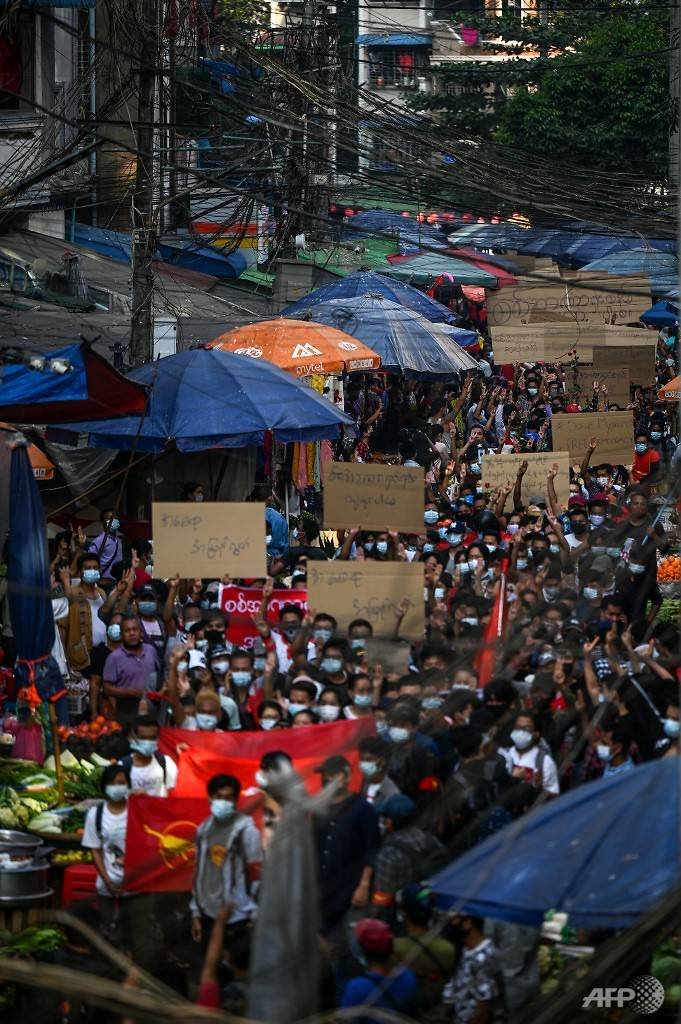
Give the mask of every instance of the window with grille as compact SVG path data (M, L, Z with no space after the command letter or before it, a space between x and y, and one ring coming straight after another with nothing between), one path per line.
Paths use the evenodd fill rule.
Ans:
M375 87L416 88L418 81L418 75L424 73L425 65L425 58L420 49L415 49L399 47L381 47L368 50L369 70L369 83Z

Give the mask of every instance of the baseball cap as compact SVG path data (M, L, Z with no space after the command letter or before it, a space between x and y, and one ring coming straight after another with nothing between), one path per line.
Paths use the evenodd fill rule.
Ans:
M218 657L229 657L231 653L231 648L223 644L217 644L210 647L208 651L208 658L211 660Z
M355 930L355 936L363 952L368 955L375 955L386 957L390 955L393 949L393 933L386 923L377 919L364 918L356 923Z
M206 665L206 659L204 653L201 651L192 649L188 651L188 668L191 669L200 667L205 669Z
M589 506L598 505L609 505L609 499L607 495L603 492L599 492L590 497L589 502L588 501Z
M350 774L351 766L347 759L341 755L333 755L325 760L321 765L315 768L315 771L327 775L334 775L343 772Z
M582 509L585 509L587 505L586 501L582 495L574 494L569 497L568 503L568 509L575 507Z
M406 820L410 818L415 814L417 809L415 803L408 797L402 794L396 794L373 806L376 812L381 817L389 818L394 821Z
M399 895L399 904L408 915L416 922L427 922L435 903L432 892L428 887L418 883L411 883L403 888Z
M532 503L527 509L527 514L531 516L533 515L537 516L541 515L543 510L535 503Z

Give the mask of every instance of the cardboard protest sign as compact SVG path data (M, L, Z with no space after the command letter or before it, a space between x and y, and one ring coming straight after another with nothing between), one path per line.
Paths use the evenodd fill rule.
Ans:
M554 484L559 502L566 506L569 498L569 477L570 457L567 450L561 451L557 450L553 452L540 452L536 453L483 455L481 478L484 486L492 490L509 482L514 485L519 467L523 461L527 461L528 467L523 477L522 490L522 501L528 505L531 497L541 495L545 498L547 493L547 475L553 464L558 463L559 471L554 480Z
M264 503L216 503L198 504L183 502L163 502L152 505L152 524L155 573L158 577L178 575L185 577L219 578L226 574L238 577L264 577L266 573L266 552Z
M236 646L251 649L260 635L253 619L259 615L262 599L262 587L244 587L233 584L221 585L218 598L219 606L230 616L227 631L227 639ZM272 591L267 608L267 621L274 626L279 620L279 611L284 604L297 604L303 611L307 610L307 590L277 588Z
M598 438L598 445L594 455L594 463L606 463L627 465L632 464L634 436L633 417L631 411L612 411L600 413L565 413L555 414L552 418L552 428L553 444L555 449L569 451L571 463L580 463L592 438Z
M620 277L614 275L599 279L577 280L565 279L558 283L534 281L530 283L522 282L487 294L486 302L489 327L519 325L525 322L530 313L558 313L570 315L577 321L591 321L601 324L624 324L637 322L650 303L650 287L648 278Z
M595 376L616 368L627 367L631 384L647 387L653 386L655 382L655 368L656 340L652 344L644 345L617 346L608 344L602 347L593 347L593 369Z
M360 525L365 529L393 529L403 532L423 532L424 482L424 471L421 467L387 466L376 464L346 463L334 462L329 466L324 479L324 526L338 528L349 528Z
M603 325L605 346L639 346L656 348L657 342L657 331L652 331L644 328L616 325Z
M585 326L573 323L569 325L556 323L538 324L508 327L491 327L491 333L495 365L519 362L568 362L572 356L568 354L575 349L581 362L591 362L593 357L593 349Z
M411 655L410 645L403 642L371 637L365 641L365 654L364 663L370 667L380 664L385 674L394 674L400 676L407 674Z
M372 624L374 635L380 638L390 638L394 635L396 609L403 597L410 598L410 607L402 622L399 635L406 639L414 640L422 637L424 625L424 582L423 565L419 563L366 561L356 562L334 560L327 562L308 562L308 599L310 607L318 611L329 609L338 621L340 631L344 631L353 619L364 618Z
M593 386L595 381L607 387L607 401L625 407L630 403L630 373L628 367L604 367L601 362L596 362L596 353L603 350L594 349L594 365L590 367L579 367L577 377L577 383L580 389L575 398L582 404L593 395ZM574 390L572 386L572 375L568 374L566 384L567 394L571 395Z

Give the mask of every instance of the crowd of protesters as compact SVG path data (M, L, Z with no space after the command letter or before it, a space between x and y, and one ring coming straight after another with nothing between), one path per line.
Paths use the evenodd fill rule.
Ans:
M221 580L155 578L151 544L124 536L114 510L103 510L100 536L64 535L53 541L54 600L60 663L89 682L89 714L116 717L128 737L119 762L103 772L104 804L88 814L82 845L94 851L103 926L119 915L118 942L137 948L141 934L121 910L128 794L165 798L178 780L176 759L158 752L159 725L198 731L321 729L333 722L366 718L376 725L358 747L361 790L352 792L350 761L336 754L317 767L331 794L327 813L314 823L318 865L307 899L319 903L320 943L327 968L320 1004L348 1008L367 1004L427 1021L476 1022L511 1020L539 993L538 930L465 915L440 918L424 879L537 804L599 778L633 772L641 763L680 754L678 614L658 586L658 562L679 549L679 436L675 406L657 400L657 387L631 389L631 457L622 465L602 460L596 435L570 472L568 501L559 502L550 461L543 489L529 490L523 479L534 453L552 451L552 418L613 409L599 381L588 395L575 393L571 365L526 364L498 369L487 346L475 372L448 384L376 376L345 385L346 408L357 422L357 438L341 443L336 458L424 467L423 530L411 535L356 527L330 535L315 504L287 522L274 487L265 487L269 566L253 646L239 648L229 640L229 616L217 603ZM252 922L258 912L258 883L276 821L276 800L263 832L239 809L240 783L231 775L216 775L207 786L211 814L198 829L192 900L174 901L175 923L201 950L198 1001L244 1013ZM425 633L411 645L399 637L408 601L396 606L395 644L405 647L407 672L387 672L367 655L373 625L361 618L340 629L332 607L305 611L298 602L282 602L274 623L267 610L273 587L304 590L310 560L419 561L424 570ZM506 629L487 678L480 679L480 655L503 575ZM485 483L482 459L503 452L524 454L515 477L493 491ZM658 388L676 373L676 331L658 338ZM274 745L258 776L264 794L269 774L297 768ZM205 500L198 481L185 487L184 500Z

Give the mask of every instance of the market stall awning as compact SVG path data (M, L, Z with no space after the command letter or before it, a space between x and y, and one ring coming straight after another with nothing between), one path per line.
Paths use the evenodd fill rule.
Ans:
M681 376L678 375L665 385L658 391L657 396L661 401L672 402L678 402L681 398Z
M678 758L664 758L626 772L580 786L534 810L496 832L451 863L429 882L441 907L454 907L470 914L537 926L541 924L545 913L551 909L567 912L574 927L627 928L677 886L681 880L679 834L679 800L680 786Z
M445 255L433 254L424 254L396 262L385 269L382 273L408 281L414 281L418 283L430 283L441 274L446 273L451 275L455 284L471 284L483 287L496 288L498 284L497 277L479 268L468 262Z
M677 303L664 298L656 303L641 316L641 321L646 324L660 328L673 326L679 322L680 316L680 312Z
M408 33L399 33L377 34L365 33L358 36L355 41L357 45L378 46L408 47L417 46L427 46L432 44L432 34Z
M46 369L39 372L21 363L4 366L0 386L0 419L14 423L50 423L120 417L143 413L146 402L146 389L142 384L121 375L103 358L84 345L71 345L50 352L45 358L51 361L57 360L70 366L67 372L59 373Z

